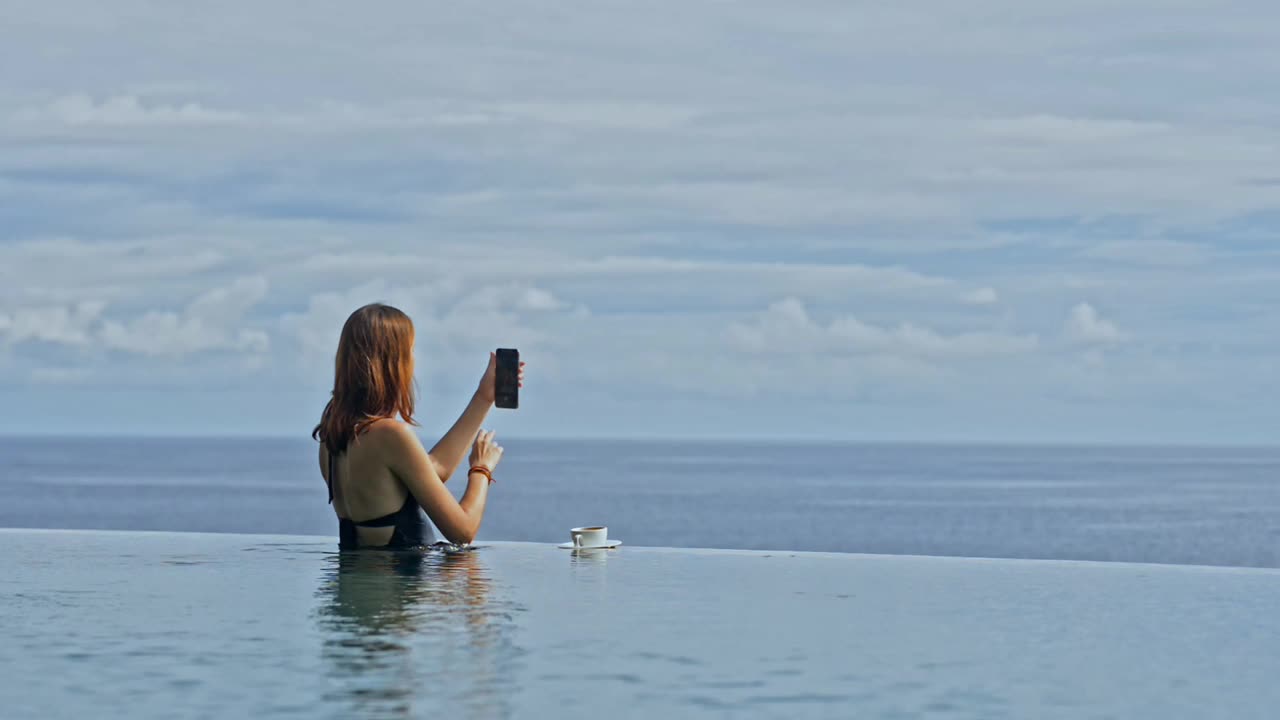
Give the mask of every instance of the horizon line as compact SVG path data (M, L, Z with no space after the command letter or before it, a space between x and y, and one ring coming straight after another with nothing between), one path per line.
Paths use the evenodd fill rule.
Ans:
M1233 442L1162 440L1107 441L1080 439L1034 439L918 438L904 439L841 437L735 435L731 436L649 435L561 435L503 434L509 439L520 441L551 442L665 442L685 445L697 443L830 446L834 445L855 446L1051 448L1131 448L1280 450L1280 443ZM185 432L169 433L139 432L17 432L0 431L0 440L303 440L311 441L309 433L291 434L287 433Z

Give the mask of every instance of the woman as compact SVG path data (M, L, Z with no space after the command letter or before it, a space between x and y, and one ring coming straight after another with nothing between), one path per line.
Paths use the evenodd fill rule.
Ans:
M494 441L494 433L479 430L494 401L496 356L492 353L478 390L459 419L428 454L414 432L414 327L406 314L388 305L372 304L357 309L346 321L339 339L332 396L311 436L320 442L319 462L339 524L340 548L376 547L401 548L428 545L434 540L423 510L451 544L471 543L480 526L493 473L502 457L503 448ZM444 485L471 445L467 488L460 503Z

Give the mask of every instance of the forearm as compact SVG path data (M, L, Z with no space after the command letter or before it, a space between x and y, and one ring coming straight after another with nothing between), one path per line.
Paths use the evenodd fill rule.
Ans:
M469 473L468 478L468 486L459 504L470 521L470 537L467 542L472 541L478 532L483 516L487 500L487 493L490 482L483 473Z
M436 466L436 470L442 481L447 481L461 463L480 429L492 405L492 401L486 400L476 393L458 419L450 429L432 448L429 454Z

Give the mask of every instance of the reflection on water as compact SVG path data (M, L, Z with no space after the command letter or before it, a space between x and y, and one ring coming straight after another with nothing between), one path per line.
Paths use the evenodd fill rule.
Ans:
M586 565L601 565L607 562L609 554L613 550L605 549L590 549L582 548L570 550L571 565L575 566Z
M315 617L323 639L323 656L331 688L324 698L336 717L394 718L423 716L429 707L467 718L509 717L519 652L513 642L512 605L495 597L494 586L478 551L434 549L423 551L354 551L337 553L331 560L318 593L321 602Z

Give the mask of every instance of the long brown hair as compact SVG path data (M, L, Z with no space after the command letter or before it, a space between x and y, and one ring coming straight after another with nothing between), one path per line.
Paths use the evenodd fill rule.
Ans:
M414 327L409 317L397 308L375 303L359 308L349 316L342 329L335 360L335 376L332 394L312 435L313 439L325 443L327 451L335 456L345 451L351 442L374 422L399 415L407 423L417 425L413 417L415 402L413 367Z

